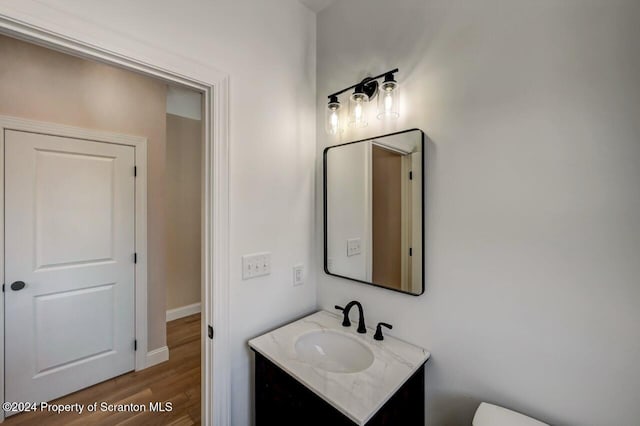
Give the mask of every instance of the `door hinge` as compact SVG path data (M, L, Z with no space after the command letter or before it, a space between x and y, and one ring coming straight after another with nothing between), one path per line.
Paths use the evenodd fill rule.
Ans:
M210 325L208 325L208 335L209 339L213 339L214 331L212 326Z
M409 256L412 256L412 248L409 248Z
M137 351L137 340L138 339L134 340L134 351Z
M5 284L3 284L2 287L2 292L5 292Z
M137 177L137 166L134 166L134 177Z
M137 264L137 253L134 253L133 257L134 261L134 264Z
M413 174L411 170L409 173L409 180L413 180Z

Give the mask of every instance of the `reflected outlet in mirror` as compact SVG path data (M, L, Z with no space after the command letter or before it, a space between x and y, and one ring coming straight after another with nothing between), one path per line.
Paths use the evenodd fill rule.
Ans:
M360 141L328 147L324 152L324 249L325 271L329 274L418 296L424 292L423 271L424 227L423 213L424 199L424 133L417 128Z

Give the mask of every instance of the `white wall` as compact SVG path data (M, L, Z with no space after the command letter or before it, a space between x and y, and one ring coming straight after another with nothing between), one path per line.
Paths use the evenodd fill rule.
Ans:
M367 280L367 253L369 246L367 229L369 209L367 191L370 186L367 182L369 176L367 171L368 153L367 144L363 143L334 148L327 152L328 164L328 248L329 270L334 274L352 277L362 280ZM361 238L361 254L347 256L347 239Z
M354 140L391 130L420 126L431 139L427 148L426 293L417 298L330 277L318 270L318 302L326 310L355 298L363 302L368 325L384 320L394 325L392 334L430 349L434 355L426 371L428 425L469 425L477 402L485 400L509 406L556 425L637 425L640 417L640 326L640 191L640 2L628 0L508 0L462 1L440 0L353 0L336 2L318 14L318 124L323 121L327 95L365 76L398 66L404 96L401 121L385 128L372 120L368 129L345 133L343 140ZM334 143L318 125L317 176L321 176L321 148ZM321 243L318 239L316 262L321 263ZM316 231L321 236L322 222L318 217Z
M292 266L300 262L311 268L315 212L314 205L315 109L315 15L295 0L236 0L218 1L194 0L178 2L167 0L112 1L88 0L7 0L0 3L0 12L23 18L55 31L188 74L205 75L201 64L222 69L230 74L231 129L231 229L231 292L230 297L232 353L232 424L245 425L250 423L250 355L246 340L315 308L315 273L308 273L305 285L292 287ZM256 251L272 251L272 272L270 276L241 282L241 255ZM173 61L167 52L184 59ZM30 12L26 18L21 11Z

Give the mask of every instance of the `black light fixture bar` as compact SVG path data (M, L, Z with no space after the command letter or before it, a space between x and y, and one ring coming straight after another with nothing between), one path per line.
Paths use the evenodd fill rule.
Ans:
M388 74L393 74L398 72L399 70L400 69L396 68L395 69L388 71L376 76L372 77L367 77L362 81L353 85L343 89L330 95L328 95L329 100L330 99L335 96L336 97L341 94L355 88L360 85L365 84L370 81L376 80L381 78Z

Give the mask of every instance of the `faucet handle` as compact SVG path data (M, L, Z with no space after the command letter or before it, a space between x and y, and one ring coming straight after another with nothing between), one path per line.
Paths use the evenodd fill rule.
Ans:
M348 312L344 310L346 309L345 308L338 305L335 305L334 308L343 312L343 320L342 325L346 327L349 327L351 324L348 316Z
M379 340L380 341L384 340L384 337L382 333L381 326L383 326L389 329L393 329L393 326L387 323L381 322L379 323L378 323L374 337L375 340Z

